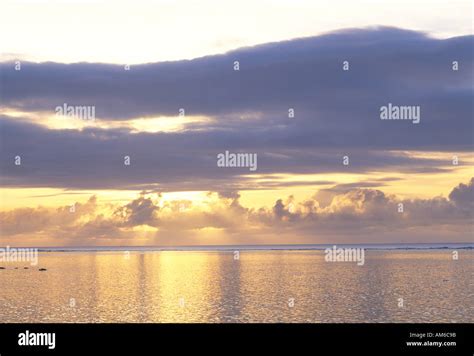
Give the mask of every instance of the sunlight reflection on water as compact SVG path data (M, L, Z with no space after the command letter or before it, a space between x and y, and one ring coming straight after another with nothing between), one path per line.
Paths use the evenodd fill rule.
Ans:
M10 263L2 265L7 269L0 270L0 316L2 322L474 322L474 290L472 279L474 267L474 250L459 251L459 260L453 261L449 250L429 251L367 251L365 265L359 266L353 263L325 263L323 251L241 251L238 261L230 251L203 252L193 251L131 252L128 257L122 252L46 252L40 254L38 267L23 269L24 263ZM404 307L399 307L399 298L403 298ZM39 267L48 268L45 272L38 272Z

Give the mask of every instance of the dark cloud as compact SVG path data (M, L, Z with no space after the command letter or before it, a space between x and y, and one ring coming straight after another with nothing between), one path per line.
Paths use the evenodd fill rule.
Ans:
M392 150L472 151L473 53L474 35L441 40L428 37L421 33L392 28L352 29L319 36L244 48L224 54L183 61L137 65L127 72L122 66L90 63L67 64L49 63L23 63L21 71L14 71L12 63L0 63L2 106L26 111L52 110L65 102L71 105L95 105L99 120L128 119L143 116L177 115L179 108L185 108L187 115L205 115L212 118L212 122L187 125L185 131L177 133L131 133L126 129L51 130L6 116L0 118L1 144L1 177L3 186L50 186L70 188L105 188L179 190L264 189L274 187L272 182L258 185L240 176L250 173L244 169L217 169L215 155L226 150L258 153L258 174L390 171L418 173L443 172L446 162L435 159L415 159ZM399 105L420 105L421 122L379 120L379 107L390 102ZM340 165L343 155L350 155L350 167ZM15 155L22 155L22 167L12 164ZM123 167L124 155L131 156L131 166ZM459 61L459 71L453 71L450 66L453 60ZM342 71L343 60L350 61L350 71ZM288 118L288 108L294 108L296 117ZM240 71L233 71L233 63L240 61Z
M474 178L471 178L470 182L467 184L460 183L459 185L452 190L449 196L450 200L454 202L458 207L463 208L467 210L474 211Z
M446 171L442 167L451 163L440 159L415 158L402 153L366 149L340 150L329 148L314 151L306 148L289 149L277 142L248 141L244 138L245 144L238 145L230 139L225 143L219 134L209 132L145 134L131 134L118 130L86 129L82 131L72 130L52 130L16 120L2 118L0 122L1 154L0 168L3 186L30 187L48 186L75 189L155 189L167 191L174 190L215 190L271 189L280 185L269 178L255 183L248 168L217 168L217 154L226 150L258 153L258 170L254 173L266 175L277 173L307 174L337 172L350 173L362 173L372 171L391 171L396 167L397 172L420 173L434 173ZM294 186L306 184L300 181L282 182L280 186ZM350 156L350 165L345 167L342 163L344 154ZM328 181L307 181L307 185L323 185ZM21 156L21 166L14 165L15 156ZM124 156L130 156L130 166L124 165ZM233 133L233 138L237 139L238 133Z
M159 207L154 204L152 199L146 197L142 194L139 198L132 201L128 204L123 207L116 212L118 214L126 217L126 226L134 226L146 224L150 225L150 222L154 221L156 215L159 211Z

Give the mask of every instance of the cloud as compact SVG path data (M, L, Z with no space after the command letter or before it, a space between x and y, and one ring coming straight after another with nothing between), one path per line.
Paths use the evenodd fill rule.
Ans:
M243 133L222 136L216 133L205 132L154 134L144 133L131 135L119 130L105 130L89 129L82 131L68 130L58 131L9 119L0 120L1 150L0 169L3 187L55 187L75 189L156 189L164 191L183 190L219 190L225 187L231 190L254 189L273 189L276 184L282 186L295 186L305 184L297 181L277 183L272 178L257 182L249 174L248 169L217 168L217 154L226 150L258 153L258 175L266 175L278 173L299 174L312 174L338 172L363 173L373 171L394 171L412 173L440 173L449 171L445 167L451 163L445 159L424 157L412 157L404 153L372 149L340 149L330 146L324 148L312 147L288 148L286 143L270 139L250 142ZM342 165L343 155L350 155L350 167ZM125 155L131 158L130 166L123 165ZM21 156L21 166L15 165L15 156ZM316 180L307 184L320 185L328 182ZM235 141L242 137L241 144Z
M126 225L131 226L141 225L146 224L152 226L156 225L154 222L156 214L159 212L159 207L155 205L152 199L145 197L143 191L141 195L138 199L133 200L118 211L116 213L126 217Z
M95 196L91 196L87 202L83 204L78 202L73 205L54 208L48 208L40 206L36 208L21 208L8 211L4 211L0 212L1 232L1 236L15 236L13 235L36 233L47 230L55 230L60 227L67 229L84 219L94 219L97 206L97 200Z
M457 207L471 211L474 211L474 178L472 178L468 184L461 183L456 187L452 190L448 198L455 203Z
M319 36L273 43L240 49L221 55L208 56L192 60L135 65L130 71L124 71L123 66L87 63L68 64L50 63L24 63L21 71L15 71L11 62L1 64L4 87L2 94L6 106L36 111L51 110L58 105L66 102L72 105L96 105L100 117L104 119L132 118L142 116L177 115L179 108L187 108L189 113L221 117L222 114L287 111L289 103L305 112L321 114L349 122L339 115L342 111L357 116L371 112L370 102L407 99L417 102L442 97L442 102L427 102L428 113L438 116L435 108L449 108L449 113L460 104L467 104L472 94L472 35L444 40L434 39L417 32L393 28L382 27L374 29L350 29ZM461 63L459 72L453 73L450 66L453 58ZM351 63L350 71L342 72L342 63L345 59ZM240 72L233 71L235 60L240 62ZM334 95L342 91L345 96ZM342 99L345 105L337 105Z
M56 238L56 244L82 245L117 239L125 239L128 244L140 243L182 245L191 241L195 244L205 244L209 242L199 233L211 229L218 230L216 244L232 243L237 244L259 241L263 243L323 243L340 242L351 243L377 242L381 243L408 242L454 242L471 241L473 210L466 208L466 202L472 205L473 183L472 178L469 184L461 184L453 189L449 198L437 197L429 199L402 199L375 189L354 189L335 195L327 206L320 205L315 195L302 202L296 202L293 197L277 199L272 207L250 208L242 206L237 193L211 194L205 203L195 206L189 201L164 201L159 194L143 192L135 199L123 205L102 207L93 196L85 205L78 204L75 212L71 213L68 207L56 208L17 209L0 213L1 243L16 241L18 237L27 238L41 244L41 236Z
M243 177L248 171L216 169L216 155L224 150L258 153L258 174L288 173L307 174L348 171L340 162L343 155L350 155L352 172L385 171L394 170L413 173L446 173L443 160L410 157L400 151L472 152L473 47L474 35L441 40L428 37L422 33L393 28L380 27L368 29L350 29L319 36L244 48L224 54L183 61L137 65L125 72L122 66L90 63L63 64L55 63L23 63L21 71L15 71L11 62L0 63L2 103L6 110L0 118L1 158L0 164L2 183L6 186L46 186L68 188L92 188L182 190L217 190L219 186L230 190L275 188L273 182L261 183ZM66 102L71 105L95 105L99 121L106 122L142 117L177 116L179 108L185 108L187 115L209 116L210 121L186 124L181 132L131 133L131 129L88 127L81 130L54 130L46 128L41 118L24 120L6 115L10 109L32 113L44 110L53 113L55 107ZM390 102L401 105L420 105L421 123L379 120L379 107ZM12 165L15 155L20 155L23 161L22 168ZM133 163L126 169L123 164L124 155L130 155ZM350 64L350 71L342 71L342 63L347 59ZM452 60L459 61L459 71L452 71ZM295 108L295 118L288 118L288 108ZM240 62L240 71L233 71L235 60Z

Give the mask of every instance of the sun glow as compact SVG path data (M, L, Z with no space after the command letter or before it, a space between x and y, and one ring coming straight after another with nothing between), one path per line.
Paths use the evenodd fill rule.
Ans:
M199 130L201 125L209 124L213 119L209 117L188 115L182 116L169 116L147 117L134 118L127 120L123 120L103 119L99 117L92 120L87 120L64 115L57 115L50 111L36 112L26 112L8 108L0 109L0 114L11 118L43 126L52 130L83 130L89 128L126 130L133 134L142 133L177 132L187 130Z

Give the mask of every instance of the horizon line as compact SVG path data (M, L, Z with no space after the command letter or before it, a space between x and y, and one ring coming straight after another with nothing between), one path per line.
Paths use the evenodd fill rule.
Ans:
M299 244L260 244L220 245L187 245L169 246L151 245L139 246L135 245L131 246L41 246L34 247L30 246L0 246L0 249L36 249L40 252L87 252L98 251L102 252L113 251L146 252L161 251L224 251L245 250L249 251L254 250L322 250L333 246L346 247L362 247L369 250L415 250L438 249L474 249L474 242L466 242L418 243L412 242L410 243L355 243Z

